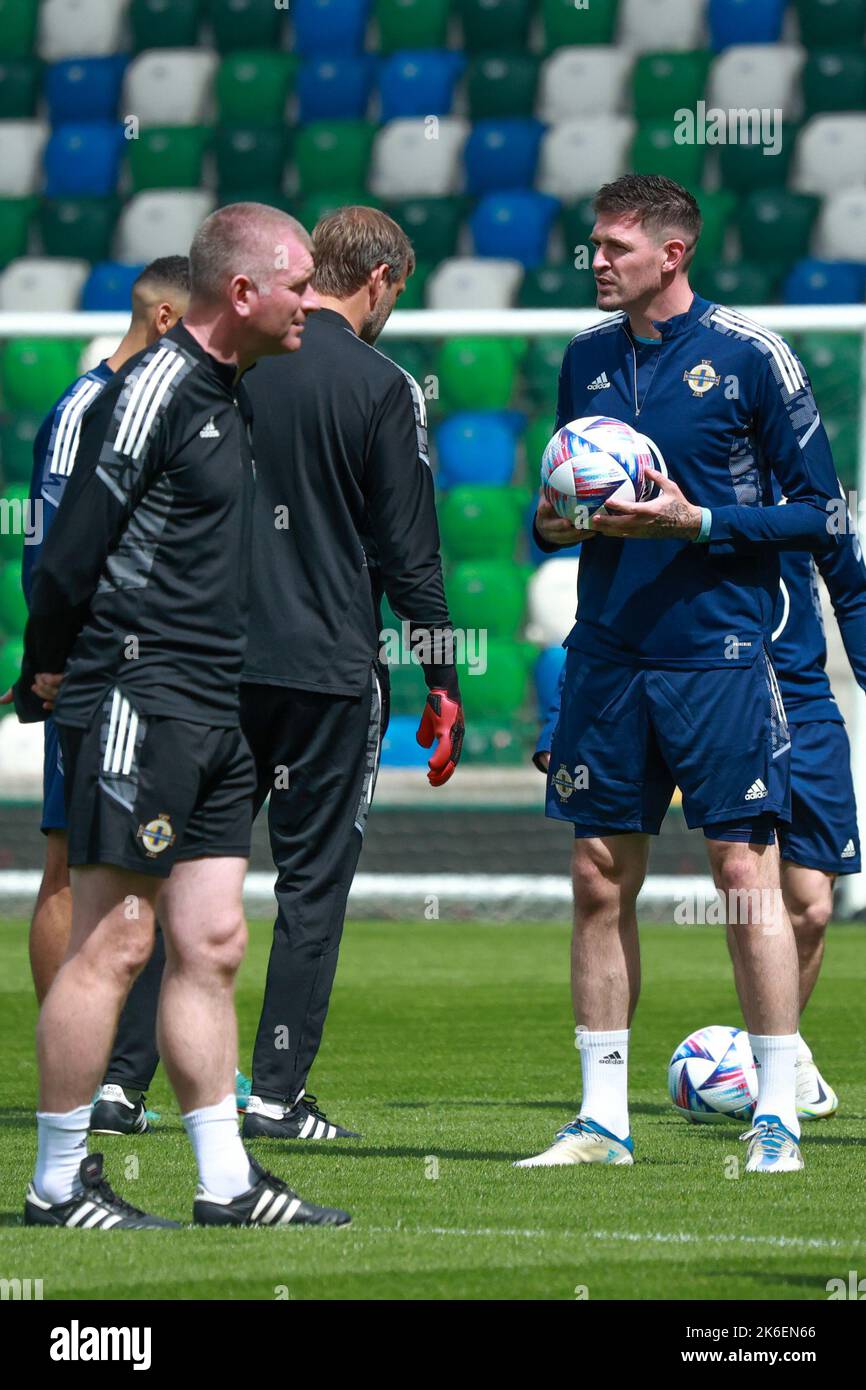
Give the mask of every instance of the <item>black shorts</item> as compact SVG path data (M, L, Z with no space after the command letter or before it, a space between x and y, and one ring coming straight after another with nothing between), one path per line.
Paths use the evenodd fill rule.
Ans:
M70 866L106 864L167 878L176 862L206 857L249 857L253 799L256 785L255 768L248 744L239 728L214 727L171 718L140 715L118 688L110 692L86 729L60 725L68 825L68 857Z

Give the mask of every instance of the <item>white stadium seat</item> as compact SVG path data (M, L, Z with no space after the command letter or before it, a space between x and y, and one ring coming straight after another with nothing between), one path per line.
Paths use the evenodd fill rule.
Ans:
M160 49L147 51L134 58L127 71L124 86L124 116L136 115L143 126L194 126L204 124L208 118L213 80L218 64L217 53L208 50L186 49Z
M815 235L815 254L822 259L862 262L866 264L866 187L839 192L826 199L822 207Z
M459 191L463 181L462 152L469 130L469 122L457 117L438 117L436 126L429 126L424 118L394 120L385 125L377 134L373 149L369 184L371 192L382 198L450 195Z
M566 201L574 200L595 192L599 186L625 172L630 146L635 132L635 121L622 115L594 118L582 118L564 122L549 129L542 139L537 180L537 189Z
M822 195L866 185L866 114L845 113L836 115L821 115L812 118L799 134L795 156L795 164L792 184L797 191Z
M523 276L523 268L519 262L507 259L465 257L446 258L428 279L426 290L427 307L431 309L504 309L512 307Z
M559 646L573 626L577 602L577 582L579 559L573 555L556 557L546 561L533 573L528 586L528 620L526 634L528 640L547 646Z
M39 25L39 55L44 61L55 62L71 57L104 56L122 51L124 26L129 0L42 0Z
M60 313L78 310L82 288L90 273L90 264L85 260L58 258L22 257L9 263L0 276L0 311L6 312L51 311Z
M620 0L619 42L634 52L690 51L704 47L706 38L704 19L704 5L696 0Z
M90 340L85 347L79 360L79 369L81 373L91 371L103 361L114 354L118 347L121 340L121 335L116 334L96 337Z
M0 784L8 795L16 783L28 792L38 785L41 793L41 772L44 744L44 726L41 722L21 725L13 715L8 715L0 720Z
M796 44L750 44L730 47L715 59L710 72L707 104L727 110L759 108L781 109L789 116L799 102L799 77L805 58L805 50Z
M555 124L577 116L618 112L625 106L627 81L632 65L632 56L616 46L567 46L558 50L543 63L540 76L539 118L546 123Z
M29 196L40 189L43 177L42 154L50 132L44 123L34 120L0 120L0 196L17 198Z
M116 253L119 260L131 264L142 264L158 258L174 255L187 255L193 238L199 226L215 209L216 199L206 191L168 190L142 193L133 198L122 212L118 228Z

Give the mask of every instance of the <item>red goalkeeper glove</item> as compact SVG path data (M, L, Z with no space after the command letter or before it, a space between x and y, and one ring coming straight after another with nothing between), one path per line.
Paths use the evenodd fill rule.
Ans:
M465 729L461 702L440 687L429 691L426 704L416 736L418 744L424 748L430 748L436 740L436 747L429 761L428 782L435 787L442 786L452 777L461 755Z

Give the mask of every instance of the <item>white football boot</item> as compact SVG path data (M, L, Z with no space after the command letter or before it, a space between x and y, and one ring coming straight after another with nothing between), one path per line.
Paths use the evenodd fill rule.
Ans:
M612 1165L633 1165L633 1142L630 1136L622 1140L588 1118L577 1116L573 1121L558 1132L551 1146L540 1154L515 1162L513 1166L522 1168L593 1163Z
M837 1095L823 1078L811 1057L800 1056L797 1060L795 1074L796 1100L796 1110L799 1120L816 1120L830 1117L836 1113L839 1104Z

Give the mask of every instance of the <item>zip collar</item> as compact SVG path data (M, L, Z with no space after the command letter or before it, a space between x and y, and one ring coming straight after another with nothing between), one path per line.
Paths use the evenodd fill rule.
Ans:
M662 342L680 336L688 331L699 321L710 306L710 302L694 294L691 304L686 312L673 316L666 320L652 321L655 328L659 331ZM631 341L636 341L627 317L623 321L623 326Z

